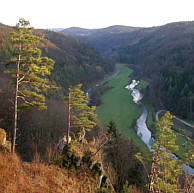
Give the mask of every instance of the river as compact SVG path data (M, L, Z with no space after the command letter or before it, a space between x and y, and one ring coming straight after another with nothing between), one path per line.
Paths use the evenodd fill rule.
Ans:
M138 118L137 123L137 134L141 139L147 146L151 151L152 147L154 140L152 137L151 131L148 128L146 124L146 122L148 114L147 110L144 106L142 102L141 104L141 98L142 100L143 96L139 91L139 90L135 88L139 83L139 81L133 80L132 80L131 84L127 85L125 88L131 91L131 94L133 98L134 103L135 103L141 107L142 113L140 117ZM189 166L182 166L184 171L191 175L192 174L194 174L194 169ZM173 155L174 159L179 159L174 155Z
M137 134L141 139L147 146L150 150L152 146L154 141L152 137L151 131L148 128L146 124L146 122L148 114L147 110L141 102L140 100L144 97L143 96L139 91L139 90L135 88L139 83L139 81L133 80L132 80L131 84L126 86L125 88L133 92L130 94L132 95L134 103L136 103L141 108L142 112L142 113L138 120L137 121Z

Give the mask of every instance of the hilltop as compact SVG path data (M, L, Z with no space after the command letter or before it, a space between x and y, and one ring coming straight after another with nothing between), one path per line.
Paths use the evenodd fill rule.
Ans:
M179 22L171 23L161 26L146 28L140 28L122 27L122 30L117 30L117 26L104 29L100 29L96 32L90 30L92 33L81 35L73 30L63 30L63 33L67 33L77 39L79 39L89 44L105 56L122 63L128 63L135 70L134 74L136 78L144 78L150 83L147 92L147 94L157 109L167 109L179 116L185 119L194 120L194 98L193 82L194 64L194 21L190 21L186 22ZM112 31L106 29L112 29Z
M193 76L194 72L194 22L179 22L177 23L173 23L158 27L151 32L142 36L142 39L131 45L121 47L113 51L111 55L117 55L117 59L122 62L133 64L136 73L139 77L143 77L150 82L149 90L147 92L149 97L158 108L167 109L179 116L186 119L194 120L193 114L194 110L193 102L194 90L193 86L194 82Z
M129 34L139 30L143 28L137 27L124 26L118 25L114 25L116 26L111 26L106 28L98 29L87 29L79 28L75 27L62 30L61 33L67 34L70 35L75 38L83 41L87 43L92 46L101 53L105 55L111 51L115 46L117 47L120 45L128 45L126 44L130 41L130 37Z
M67 28L59 31L68 35L75 36L75 37L78 36L84 36L99 35L108 34L106 33L110 34L114 34L130 32L135 31L141 28L139 27L134 27L118 25L113 25L115 26L110 26L105 28L93 29L88 29L76 27Z
M108 73L112 72L114 69L114 63L111 61L103 57L95 50L90 46L80 41L66 35L46 30L35 30L35 33L45 36L41 43L40 47L43 53L43 55L51 58L55 60L55 64L54 69L52 73L51 79L57 83L57 85L62 87L65 91L70 85L74 85L79 83L83 83L85 89L87 88L96 82L101 79ZM9 41L9 32L14 31L12 27L1 24L0 27L0 46L1 50L0 52L1 64L2 64L10 58L13 47ZM5 68L1 65L0 69L1 73Z

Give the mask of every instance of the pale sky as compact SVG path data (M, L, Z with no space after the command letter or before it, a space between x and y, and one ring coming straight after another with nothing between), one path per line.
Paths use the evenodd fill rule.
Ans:
M113 25L121 25L145 27L157 26L172 22L181 21L190 21L194 20L194 0L1 0L0 5L1 10L0 13L0 23L1 23L13 26L18 22L19 18L24 18L30 21L31 25L36 28L66 28L71 27L94 28L98 28L107 27Z

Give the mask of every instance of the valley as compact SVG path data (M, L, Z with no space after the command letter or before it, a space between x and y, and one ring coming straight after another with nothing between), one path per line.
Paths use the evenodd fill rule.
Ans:
M99 29L87 29L74 27L66 29L60 28L38 29L28 28L29 22L21 18L16 28L0 23L0 155L3 161L0 161L0 169L4 172L0 179L4 182L3 189L7 188L4 175L16 176L17 172L21 174L22 187L25 191L25 182L29 184L27 188L38 192L36 184L39 178L43 187L42 192L48 192L47 186L55 192L54 188L60 188L60 193L65 192L64 188L70 183L75 191L83 193L116 193L169 192L163 188L168 187L170 191L176 187L178 192L191 184L189 175L193 173L193 168L189 174L182 172L182 163L194 167L193 155L194 133L193 127L194 115L194 56L194 22L178 22L155 27L136 27L117 25ZM9 177L9 182L19 189L20 182L13 183L15 177ZM8 166L16 163L16 170L10 171ZM57 174L52 182L50 173ZM43 174L48 168L50 172L46 172L47 178ZM154 185L151 192L147 187ZM171 112L167 112L160 109L165 109ZM172 158L168 155L178 156ZM9 158L10 163L6 164ZM183 182L179 183L184 178Z
M99 121L100 120L102 125L105 126L110 121L114 121L117 125L119 129L119 131L127 136L133 140L138 146L141 150L145 152L148 150L147 147L140 139L136 134L134 130L136 123L137 118L141 115L141 111L136 104L132 101L132 97L127 89L123 88L131 81L130 79L130 75L133 71L123 64L117 64L120 70L120 73L115 77L108 82L108 86L113 87L102 95L102 105L100 105L97 109L97 113ZM142 83L144 82L140 82L140 87L146 85Z
M98 118L101 122L102 126L107 126L108 122L113 121L117 124L119 131L127 136L133 140L140 149L141 151L146 152L148 151L147 146L145 145L137 134L137 130L136 121L140 117L141 113L139 106L133 102L131 94L129 94L125 88L126 85L131 82L130 75L134 71L127 67L131 65L120 64L116 64L120 72L117 76L111 79L107 84L111 88L107 91L101 96L102 104L97 108L97 112ZM178 133L176 143L180 148L176 155L182 158L184 154L188 151L192 151L192 139L188 140L187 137L192 137L192 132L190 133L188 129L187 129L182 124L182 131L180 131L180 124L177 123L175 118L173 128L176 132L177 130L181 133L185 130L184 136ZM152 105L150 103L147 99L143 99L144 102L147 109L142 111L148 111L148 115L146 121L148 128L152 131L152 135L155 136L156 132L155 127L155 121L158 120L158 114L160 111L155 115ZM140 83L137 87L139 90L144 89L148 86L148 83L144 81L140 81ZM188 163L193 167L193 162Z
M194 41L193 37L194 33L194 24L193 20L188 22L177 22L171 23L161 26L146 28L129 28L129 26L112 26L110 31L106 29L102 29L98 32L85 33L84 36L80 36L79 33L75 33L80 29L74 28L69 31L63 30L62 33L66 33L73 36L75 38L83 41L89 44L105 56L110 58L115 61L123 63L132 64L131 68L133 68L138 78L140 79L144 78L149 80L149 88L150 97L148 96L149 100L159 109L168 108L171 112L184 119L193 120L194 104L193 94L194 92L193 88L194 81L193 77L194 69L193 63L194 63L193 53L194 49Z

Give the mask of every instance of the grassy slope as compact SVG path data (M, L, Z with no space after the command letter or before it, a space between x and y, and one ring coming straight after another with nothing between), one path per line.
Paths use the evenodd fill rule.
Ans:
M175 153L177 154L175 155L178 155L178 157L183 157L186 152L187 154L188 149L191 155L192 153L192 156L194 151L193 146L193 141L188 141L186 138L179 135L178 134L176 141L176 143L179 147L179 151ZM193 158L190 162L189 160L189 165L193 167L194 169L194 161Z
M84 193L92 193L97 192L97 189L99 181L99 174L94 175L94 174L88 167L88 165L83 165L77 169L72 168L68 171L67 169L58 167L53 165L48 165L44 163L22 162L19 157L15 154L7 153L3 153L0 149L0 193L75 193L79 192ZM114 192L109 189L106 190L109 192Z
M97 110L98 117L102 124L105 125L111 120L115 121L120 131L126 135L134 140L138 146L142 151L146 151L148 149L142 141L141 141L132 128L131 125L134 119L136 119L140 116L141 112L137 105L133 103L132 98L128 90L124 89L124 86L129 82L130 78L128 77L133 71L122 64L118 64L120 69L120 73L107 84L114 87L103 94L101 98L103 103ZM152 127L155 131L155 123L152 117L153 112L155 117L155 114L152 105L146 98L143 98L143 103L148 111L148 117L147 121L148 129ZM187 141L184 137L178 136L177 141L176 139L176 144L180 146ZM141 81L137 88L141 90L141 88L145 88L148 84L147 82ZM182 157L185 152L185 148L180 147L180 150L176 154L181 157Z
M101 98L102 100L102 105L99 106L97 110L98 117L102 124L102 125L106 125L111 120L115 121L120 131L135 141L139 148L143 151L147 151L147 147L136 134L134 130L132 129L131 125L134 119L136 119L140 116L141 112L137 105L132 101L132 97L127 89L124 88L125 85L127 85L130 79L128 76L132 73L132 70L126 67L125 65L121 64L117 64L120 69L120 73L110 81L108 82L108 86L112 86L113 88L104 93Z

